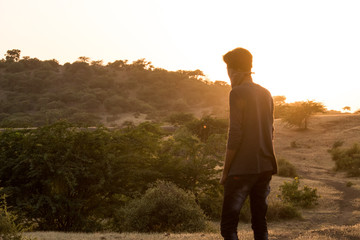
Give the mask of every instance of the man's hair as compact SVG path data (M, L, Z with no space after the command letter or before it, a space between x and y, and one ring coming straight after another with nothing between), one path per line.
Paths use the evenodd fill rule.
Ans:
M224 62L226 63L228 68L231 68L236 70L247 71L251 71L252 65L252 54L247 50L243 48L236 48L224 55L223 58Z

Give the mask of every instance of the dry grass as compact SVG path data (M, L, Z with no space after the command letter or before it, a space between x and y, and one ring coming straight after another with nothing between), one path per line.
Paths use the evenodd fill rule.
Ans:
M312 239L327 240L360 239L360 178L347 178L344 173L333 172L334 163L327 150L331 148L334 142L340 140L344 141L344 146L348 147L356 142L360 142L360 115L335 115L331 116L315 116L310 121L309 131L299 131L295 129L287 128L278 120L276 122L275 143L277 155L287 160L295 166L300 178L301 184L317 188L320 195L319 205L312 209L301 210L304 220L298 220L269 223L270 239L284 240L292 239L301 240ZM40 232L26 233L26 236L35 237L39 240L59 240L66 239L70 240L93 239L101 240L130 239L145 240L178 239L212 240L221 239L218 229L218 223L212 223L212 233L194 233L172 234L168 235L162 234L114 233L94 233L90 234L78 233ZM285 181L292 181L288 178L274 176L271 184L272 190L270 200L275 199L278 192L278 187ZM249 224L239 224L239 237L244 240L252 239L252 232ZM296 148L290 146L292 142L296 142ZM348 181L352 183L351 187L347 186Z
M129 233L72 233L50 232L33 232L24 234L26 237L35 238L39 240L119 240L121 239L126 240L184 240L218 240L222 239L219 233L193 233L171 234L151 234ZM332 226L306 230L305 229L293 228L288 227L296 223L284 224L286 223L273 226L269 233L270 235L269 239L284 240L292 239L297 240L352 240L360 239L360 224L349 226ZM239 240L253 240L252 234L251 230L239 229Z

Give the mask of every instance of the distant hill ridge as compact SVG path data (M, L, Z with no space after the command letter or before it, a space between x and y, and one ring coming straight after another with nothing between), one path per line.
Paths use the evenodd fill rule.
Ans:
M124 115L131 115L135 118L161 119L175 112L204 113L220 116L227 116L227 102L230 86L223 81L209 82L200 70L190 71L179 70L175 72L153 67L150 62L140 59L131 63L126 60L117 60L104 66L101 61L93 61L89 64L89 59L81 56L77 62L60 65L55 59L43 61L36 58L25 57L21 59L8 57L0 61L0 127L26 127L39 126L63 119L76 123L90 125L101 123L110 126L115 126Z

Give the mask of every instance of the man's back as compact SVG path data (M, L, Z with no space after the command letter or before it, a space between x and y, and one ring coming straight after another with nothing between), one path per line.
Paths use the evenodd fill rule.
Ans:
M277 170L275 156L272 142L273 136L273 102L272 97L269 91L259 85L252 82L247 82L235 87L230 91L230 122L228 148L236 150L236 154L230 168L229 175L255 174L267 171L273 171L275 174Z

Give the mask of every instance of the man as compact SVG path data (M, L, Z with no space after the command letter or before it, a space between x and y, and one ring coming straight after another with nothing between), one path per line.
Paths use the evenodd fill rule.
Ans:
M257 84L253 83L251 75L252 61L252 56L250 52L243 48L237 48L223 55L223 60L227 65L227 69L232 88L229 99L230 104L230 124L226 154L223 172L220 183L224 185L224 198L221 222L221 233L225 240L238 240L237 227L239 219L239 213L247 197L250 196L251 222L255 240L260 240L268 239L268 235L266 219L267 205L267 197L270 191L269 183L273 174L277 173L277 166L273 143L273 114L274 108L272 96L269 91Z

